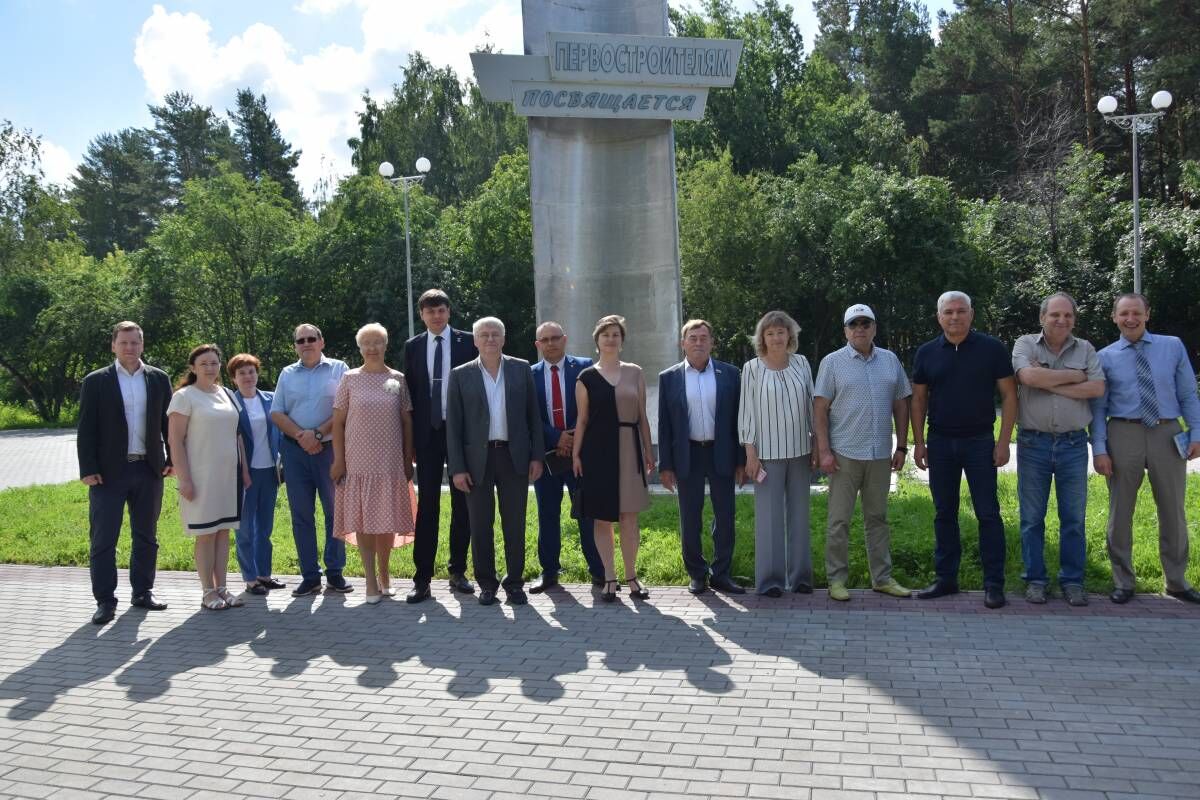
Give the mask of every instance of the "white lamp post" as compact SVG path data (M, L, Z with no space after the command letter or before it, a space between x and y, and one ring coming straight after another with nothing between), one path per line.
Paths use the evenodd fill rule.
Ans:
M408 192L410 185L423 181L431 167L431 162L423 156L417 159L415 166L418 174L411 176L393 177L395 171L393 165L386 161L379 164L378 171L379 175L393 185L400 184L403 188L405 219L406 275L408 315L408 332L409 338L415 335L414 321L412 279L411 264L410 218Z
M1153 131L1155 123L1171 105L1173 98L1167 90L1160 90L1151 97L1151 104L1156 110L1150 113L1122 115L1114 115L1118 105L1117 98L1105 95L1097 102L1097 110L1103 115L1105 120L1124 130L1132 132L1132 187L1134 230L1134 293L1141 293L1141 268L1140 263L1141 251L1140 228L1139 187L1139 153L1138 138L1139 134L1148 134Z

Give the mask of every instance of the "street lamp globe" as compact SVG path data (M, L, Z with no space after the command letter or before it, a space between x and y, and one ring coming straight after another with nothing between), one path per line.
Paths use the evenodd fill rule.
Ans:
M423 174L428 173L431 168L431 163L429 159L422 156L417 159L415 163L415 167L418 173ZM1169 94L1168 96L1168 104L1169 102Z
M1117 109L1118 103L1117 99L1109 94L1105 96L1101 97L1097 104L1097 110L1102 114L1111 114Z
M378 172L384 179L390 179L394 173L394 167L390 162L384 161L379 164Z
M1153 95L1151 101L1152 105L1156 110L1163 111L1170 107L1173 100L1172 95L1167 90L1160 90Z

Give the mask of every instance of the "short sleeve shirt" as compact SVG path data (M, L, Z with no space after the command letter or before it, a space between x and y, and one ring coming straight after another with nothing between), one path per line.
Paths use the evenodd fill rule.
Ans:
M1018 387L1019 407L1019 426L1023 430L1060 434L1085 429L1091 421L1092 415L1088 400L1065 397L1056 393L1019 383ZM1094 347L1086 340L1069 337L1058 354L1053 353L1046 344L1043 332L1021 336L1013 346L1012 361L1014 373L1028 367L1083 371L1089 380L1104 380L1104 372Z
M972 330L958 346L950 343L944 334L920 346L915 357L912 383L927 386L929 391L928 421L930 433L953 437L969 437L991 432L995 418L996 382L1015 374L1007 349L998 339Z
M282 370L278 380L273 401L272 412L282 412L291 418L293 422L303 429L316 429L332 416L334 399L339 381L348 368L343 361L322 356L320 361L311 368L306 367L299 361L287 366Z
M830 400L829 421L830 448L842 457L858 460L874 460L890 457L892 450L892 409L894 401L911 396L911 386L898 358L885 348L873 347L869 356L864 356L849 344L823 358L820 365L814 395Z

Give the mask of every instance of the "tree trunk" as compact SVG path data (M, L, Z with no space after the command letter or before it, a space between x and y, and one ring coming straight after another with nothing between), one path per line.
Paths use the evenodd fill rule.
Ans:
M1086 126L1086 146L1089 151L1095 149L1095 132L1093 115L1095 111L1093 78L1092 57L1090 42L1089 15L1089 0L1079 0L1083 75L1084 115Z

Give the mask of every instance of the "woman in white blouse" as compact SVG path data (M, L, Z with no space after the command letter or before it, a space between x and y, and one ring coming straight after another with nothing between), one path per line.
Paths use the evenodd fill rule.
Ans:
M787 591L811 594L813 585L809 517L809 482L815 454L812 444L813 416L813 378L807 358L797 354L799 325L784 311L770 311L758 321L752 339L757 355L742 368L739 416L739 436L746 449L746 474L755 480L755 577L757 593L777 598Z

